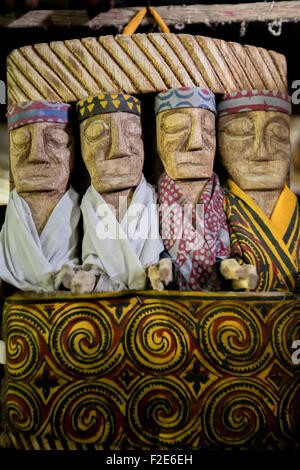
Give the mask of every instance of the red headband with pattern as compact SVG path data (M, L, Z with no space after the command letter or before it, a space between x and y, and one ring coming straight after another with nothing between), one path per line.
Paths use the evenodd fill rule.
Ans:
M8 130L10 131L21 126L31 123L45 122L68 123L71 121L71 113L72 109L70 104L66 103L43 100L44 101L30 101L14 105L9 108L7 113L8 125Z
M224 115L231 114L239 112L256 111L260 110L265 111L276 111L291 114L291 97L286 93L273 90L244 90L242 91L229 93L224 95L218 106L218 116L220 117Z

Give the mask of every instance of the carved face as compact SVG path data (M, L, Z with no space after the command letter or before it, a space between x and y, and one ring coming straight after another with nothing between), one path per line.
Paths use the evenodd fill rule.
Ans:
M279 189L283 188L289 170L290 150L289 117L287 114L273 111L253 111L249 112L237 113L220 117L218 124L218 148L222 163L231 179L243 190L266 190Z
M40 191L52 191L65 192L69 179L74 156L74 151L73 138L71 134L71 130L69 124L41 122L28 124L11 131L9 135L10 141L10 157L11 171L15 186L18 192L21 193Z
M92 184L99 193L113 191L137 186L141 180L144 158L144 150L142 136L142 130L140 117L136 115L124 112L101 114L93 116L83 121L80 125L81 146L82 154L85 163L91 177Z
M201 108L179 108L160 112L156 117L157 141L157 147L158 153L162 161L166 172L170 178L174 180L183 179L200 179L210 177L212 175L216 145L215 138L215 117L212 112Z

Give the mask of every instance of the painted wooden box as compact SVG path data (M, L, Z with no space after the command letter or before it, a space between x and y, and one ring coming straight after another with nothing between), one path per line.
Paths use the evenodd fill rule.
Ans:
M23 449L249 449L299 449L300 369L293 361L293 342L300 338L300 301L288 294L218 293L141 292L130 291L107 295L103 294L83 295L76 298L64 293L45 296L16 295L5 299L2 336L6 343L7 359L1 392L2 412L1 446Z

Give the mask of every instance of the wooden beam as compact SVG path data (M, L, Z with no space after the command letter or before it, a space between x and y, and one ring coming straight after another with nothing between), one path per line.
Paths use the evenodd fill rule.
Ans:
M89 27L89 18L86 10L33 10L23 14L17 13L11 13L4 15L0 15L0 27L7 28L47 28L54 27L58 28L73 27Z
M273 21L294 22L300 21L300 1L267 2L263 2L239 4L225 4L203 5L162 6L155 8L168 26L178 26L184 24L221 24L238 22ZM101 13L90 20L85 10L33 10L22 15L14 13L10 13L5 15L0 15L0 27L7 28L17 28L84 27L96 30L106 26L116 27L120 32L141 7L133 7L131 8L118 8L112 9L105 13ZM142 26L152 24L153 18L146 16L141 23Z
M283 1L281 2L263 2L239 4L192 5L172 6L167 6L155 7L158 12L168 26L175 26L181 24L199 24L203 23L208 24L229 23L247 21L247 22L283 20L284 21L300 21L300 1ZM141 7L133 7L135 8L113 9L98 15L89 22L90 29L98 29L104 26L112 26L121 27L125 26L128 22ZM147 16L140 25L150 24L154 21Z

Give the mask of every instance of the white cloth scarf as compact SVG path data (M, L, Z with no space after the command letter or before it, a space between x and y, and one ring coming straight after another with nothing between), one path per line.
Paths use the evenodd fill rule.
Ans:
M77 228L80 217L80 210L78 202L79 196L71 187L62 197L53 210L47 222L39 236L28 204L18 193L15 188L10 194L6 212L6 217L0 235L0 278L12 285L24 291L49 292L58 289L61 282L60 269L63 264L75 265L79 263L77 256L78 236Z
M146 285L146 274L144 268L159 261L159 257L164 248L159 233L159 223L157 207L157 196L153 187L147 183L143 175L135 190L130 205L119 224L114 213L104 199L91 184L82 200L81 206L84 225L84 235L82 249L83 264L92 264L101 276L94 290L100 292L109 291L116 291L130 289L144 289Z

